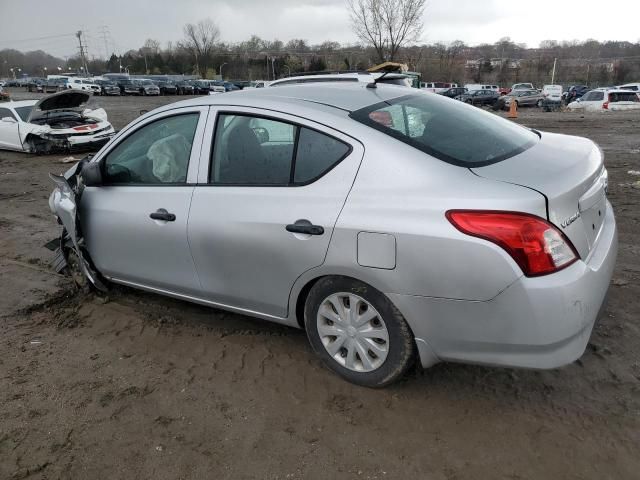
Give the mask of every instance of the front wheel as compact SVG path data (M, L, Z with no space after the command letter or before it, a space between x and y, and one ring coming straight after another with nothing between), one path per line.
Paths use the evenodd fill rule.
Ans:
M312 287L305 305L305 325L308 337L313 349L321 358L327 367L352 383L369 387L383 387L401 378L413 362L416 348L412 332L401 314L385 295L368 285L347 277L326 277L321 279Z

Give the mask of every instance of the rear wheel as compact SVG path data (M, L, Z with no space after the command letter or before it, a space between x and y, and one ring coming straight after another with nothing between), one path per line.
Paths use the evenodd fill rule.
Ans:
M305 305L305 324L308 337L313 349L321 358L327 367L352 383L369 387L383 387L401 378L412 363L415 355L415 344L412 332L401 314L385 295L368 285L347 277L325 277L317 282L311 289Z

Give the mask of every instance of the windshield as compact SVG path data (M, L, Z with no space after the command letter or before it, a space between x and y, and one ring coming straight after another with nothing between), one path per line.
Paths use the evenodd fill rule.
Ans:
M539 137L530 130L495 115L443 96L433 95L407 95L389 101L378 103L351 113L350 117L439 159L449 163L470 168L492 164L521 153L535 144Z
M22 120L26 122L33 108L33 106L26 106L24 107L19 107L15 108L16 113L17 113Z

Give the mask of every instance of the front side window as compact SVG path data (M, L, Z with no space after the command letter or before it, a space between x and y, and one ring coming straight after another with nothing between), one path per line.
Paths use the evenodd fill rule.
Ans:
M145 125L127 137L106 155L104 175L106 183L115 184L180 184L186 181L189 159L199 117L199 113L190 113L160 119Z
M492 164L518 154L534 145L539 138L535 133L518 125L479 109L474 109L460 102L452 102L445 97L430 95L408 95L369 106L351 113L350 117L359 122L371 127L443 161L465 167L477 167Z
M210 177L212 183L220 185L267 186L282 186L306 184L320 177L343 159L350 152L350 147L344 143L320 132L293 124L272 119L245 115L220 114L217 121Z

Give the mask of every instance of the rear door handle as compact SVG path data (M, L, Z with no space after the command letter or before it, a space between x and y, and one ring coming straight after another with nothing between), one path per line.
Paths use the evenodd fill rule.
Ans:
M154 212L149 215L151 219L158 220L167 221L172 222L176 220L176 218L175 214L170 213L165 209L161 208Z
M321 226L312 224L308 221L304 220L297 220L294 224L290 224L286 226L286 231L293 233L297 233L313 235L323 235L325 229Z

